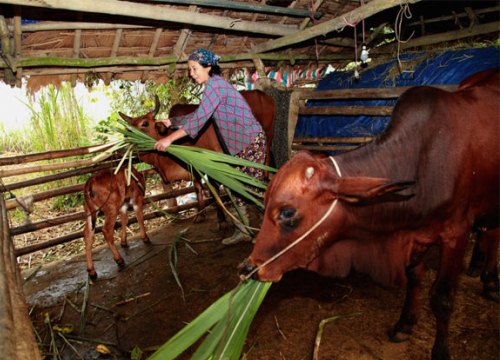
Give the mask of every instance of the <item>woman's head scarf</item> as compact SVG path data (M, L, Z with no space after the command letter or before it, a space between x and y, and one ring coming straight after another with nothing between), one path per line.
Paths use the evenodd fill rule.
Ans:
M218 56L208 50L199 48L193 51L189 57L188 60L192 60L197 62L202 65L207 66L213 66L217 65L219 60L220 60L220 56Z

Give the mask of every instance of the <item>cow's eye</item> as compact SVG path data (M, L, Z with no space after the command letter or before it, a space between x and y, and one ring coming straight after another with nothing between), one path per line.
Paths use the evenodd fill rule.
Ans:
M145 128L149 126L149 124L147 120L144 120L141 125L142 128Z
M296 228L301 220L297 213L296 209L292 208L282 208L279 213L278 218L279 223L281 227L284 231L290 231Z

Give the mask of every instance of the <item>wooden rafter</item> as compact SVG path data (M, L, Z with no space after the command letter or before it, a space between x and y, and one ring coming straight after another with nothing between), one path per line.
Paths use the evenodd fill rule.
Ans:
M423 0L374 0L353 10L343 15L298 32L273 40L258 45L250 50L254 53L264 52L288 46L321 36L325 35L330 32L345 27L347 22L352 23L356 23L368 17L387 9L407 3L415 3Z
M116 30L114 39L110 55L111 57L115 57L117 53L121 40L123 32L123 28L122 30L121 28ZM104 79L106 84L109 84L113 76L113 72L109 72L105 74L105 79Z
M180 35L173 49L173 54L179 57L181 57L188 42L189 38L192 33L192 31L191 30L187 28L183 28L180 33ZM189 6L189 11L190 11L197 14L198 10L197 6Z
M152 0L152 1L164 3L188 5L196 5L206 7L222 8L226 10L232 10L252 12L299 17L311 17L311 12L306 9L295 9L295 8L253 4L249 3L223 0ZM315 12L314 16L318 19L323 15L321 12Z
M160 28L157 28L154 35L150 48L148 55L151 57L154 57L162 32L164 30ZM144 81L147 77L148 71L144 71L141 77Z
M118 15L179 23L236 31L279 36L291 34L297 31L296 27L285 26L268 23L254 23L247 21L206 14L195 14L189 11L181 10L170 8L166 11L161 11L160 7L153 5L132 2L113 0L92 0L78 1L56 0L46 0L42 1L34 0L0 0L0 3L15 5L19 5L57 9L62 9L81 12L99 13L111 15Z

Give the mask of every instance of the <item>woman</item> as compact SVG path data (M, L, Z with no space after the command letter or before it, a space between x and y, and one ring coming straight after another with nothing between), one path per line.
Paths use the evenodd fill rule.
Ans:
M212 117L224 143L223 145L232 156L263 164L265 160L266 137L262 127L255 118L249 106L238 91L220 75L220 68L218 64L220 57L205 49L197 49L188 57L188 66L190 75L197 84L204 84L203 95L199 106L196 111L190 114L169 119L161 120L166 126L175 126L177 130L156 142L155 149L163 151L175 141L185 136L195 138L208 120ZM227 245L252 240L242 223L237 223L234 234L230 237L223 240L223 244ZM241 171L260 180L264 180L264 171L259 169L243 167ZM246 207L243 199L237 198L236 202L243 217L248 222Z

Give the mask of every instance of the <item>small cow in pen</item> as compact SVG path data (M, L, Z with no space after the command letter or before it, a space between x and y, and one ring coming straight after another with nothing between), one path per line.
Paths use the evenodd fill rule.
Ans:
M127 240L126 228L128 221L127 210L132 207L135 212L140 229L141 237L144 243L151 243L144 228L143 204L143 200L145 192L145 181L143 176L136 169L132 168L132 176L130 176L130 184L127 183L127 169L122 168L115 174L113 169L105 170L95 174L86 181L84 188L84 209L86 221L84 232L84 236L86 255L87 270L90 278L95 280L97 275L92 258L92 245L93 245L97 214L101 212L105 218L102 232L116 262L121 269L126 265L115 245L113 235L118 213L120 214L121 228L121 247L128 247Z

